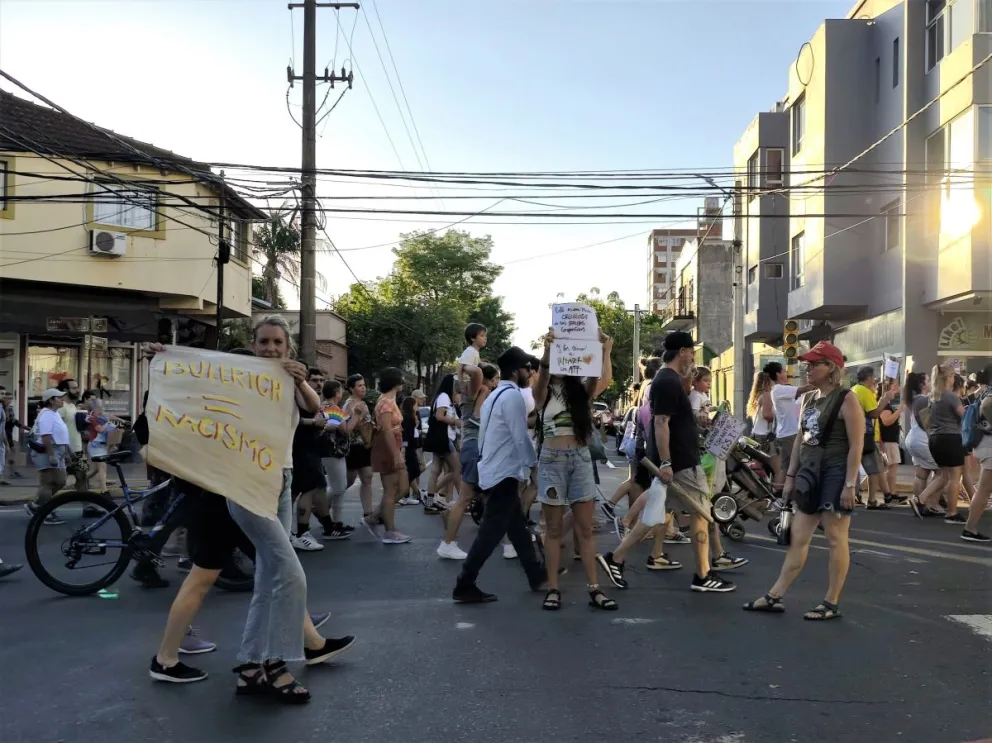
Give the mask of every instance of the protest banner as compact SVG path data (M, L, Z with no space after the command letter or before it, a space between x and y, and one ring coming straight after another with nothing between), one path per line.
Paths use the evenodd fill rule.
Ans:
M585 340L556 340L551 343L550 362L550 374L554 375L588 377L598 377L602 371L603 357L603 346L599 341Z
M292 414L295 403L295 384L278 360L180 347L171 347L152 359L149 372L149 397L146 412L149 427L148 462L163 471L225 497L257 515L275 519L282 484L283 468L293 436Z
M883 377L888 379L899 380L900 362L900 356L885 355L884 360L884 364Z
M561 303L552 305L552 328L556 338L563 339L592 340L599 341L598 319L594 309L590 306L582 303Z
M706 451L721 460L726 460L730 452L745 430L745 423L740 421L728 414L722 413L715 417L706 440Z

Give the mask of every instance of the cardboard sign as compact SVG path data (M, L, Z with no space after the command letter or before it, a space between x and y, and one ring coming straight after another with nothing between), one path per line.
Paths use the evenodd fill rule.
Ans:
M586 377L597 377L602 373L603 355L602 342L589 340L556 340L551 343L550 358L550 374L554 375Z
M149 428L148 462L157 468L227 498L255 514L275 519L282 484L283 469L293 437L292 415L295 404L293 380L277 360L171 346L168 351L154 357L150 365L147 416Z
M552 326L556 338L563 339L593 340L598 342L599 336L598 320L594 309L588 305L581 303L562 303L552 305Z
M741 436L745 428L745 423L728 414L720 414L714 419L708 436L706 440L706 450L721 460L726 460L730 452Z
M900 362L899 357L887 356L886 355L884 363L883 377L889 379L899 380Z

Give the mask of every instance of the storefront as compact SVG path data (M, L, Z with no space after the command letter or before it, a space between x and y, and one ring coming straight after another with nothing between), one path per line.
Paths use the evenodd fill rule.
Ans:
M959 312L957 313L942 313L940 317L937 350L939 363L953 367L958 373L966 375L975 372L992 362L992 314L985 312Z
M900 309L892 312L877 316L837 329L834 334L833 342L846 357L845 374L848 383L855 384L858 369L865 366L875 368L876 376L881 377L886 357L893 356L903 358L903 314Z

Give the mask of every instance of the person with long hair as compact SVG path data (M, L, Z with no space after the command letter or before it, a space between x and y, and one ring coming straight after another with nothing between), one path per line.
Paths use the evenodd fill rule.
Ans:
M326 440L324 434L326 419L319 405L312 413L302 410L293 438L293 465L292 494L296 508L296 529L291 541L297 551L319 551L324 549L324 545L314 538L310 530L311 515L314 511L325 525L329 520L329 508L326 477L323 470L322 457L326 450ZM306 383L318 395L322 392L324 381L323 371L316 366L307 370Z
M807 621L824 621L840 618L839 600L850 565L849 532L865 439L866 417L859 399L841 385L844 356L836 346L824 341L817 344L799 359L807 364L807 379L818 391L805 396L800 416L801 428L786 477L783 495L786 502L794 502L796 509L790 528L790 542L778 580L764 596L743 605L746 611L780 613L784 611L783 598L805 565L812 537L818 525L822 525L829 545L829 583L824 601L803 615Z
M960 432L960 425L964 412L964 406L960 396L954 392L956 374L948 367L937 365L932 370L931 415L929 438L929 449L939 469L938 477L944 492L946 503L945 523L966 524L966 518L958 513L959 484L966 454Z
M901 433L901 420L906 409L905 399L901 399L898 407L892 403L899 390L896 379L887 378L878 390L879 404L882 409L878 420L879 444L883 458L884 467L881 476L885 502L906 503L908 498L897 493L898 477L898 468L901 463L901 454L899 444ZM882 400L885 390L889 402L883 406Z
M558 578L565 511L570 508L579 552L586 575L591 607L606 610L617 610L617 603L605 595L598 585L597 576L596 547L592 529L596 492L589 441L596 433L593 427L591 410L593 402L612 382L612 339L600 332L603 362L600 375L586 379L570 376L551 375L549 362L554 333L552 329L544 338L544 352L534 394L539 417L538 497L546 523L545 546L549 586L542 607L547 610L561 609L561 593L558 587Z
M451 485L457 493L461 484L459 460L455 445L457 429L463 425L455 407L455 378L453 374L446 374L440 381L431 409L428 432L425 438L424 450L433 454L428 487L428 503L434 508L425 507L425 511L436 513L451 506L451 502L441 501L439 495Z
M343 522L342 508L344 495L348 487L347 472L347 457L351 447L351 437L355 429L362 421L366 409L363 402L356 408L355 415L349 417L341 405L344 390L340 381L328 380L322 385L322 412L325 420L323 436L325 443L325 455L321 461L327 484L327 498L329 502L329 519L321 518L324 539L335 540L348 539L353 533L355 527Z
M979 522L992 495L992 392L989 387L992 382L992 363L975 374L978 385L974 393L974 402L979 403L979 416L978 427L983 434L974 450L974 454L980 466L979 475L974 495L969 506L969 516L961 535L961 540L987 543L992 541L992 537L979 532Z
M378 431L373 444L371 458L373 471L379 473L383 490L380 502L374 514L375 522L384 525L381 542L388 545L408 543L412 538L396 530L395 522L395 507L398 500L409 489L402 445L402 416L397 403L397 397L403 386L403 371L389 366L379 374L379 386L380 396L376 403L375 414Z
M777 487L781 482L781 453L775 437L775 407L770 394L775 382L763 371L758 371L755 375L746 410L748 416L752 423L752 437L760 443L762 448L770 457L774 476L773 481Z
M374 429L371 412L364 401L367 390L365 378L360 374L354 374L348 377L346 384L349 396L342 408L347 415L357 420L351 435L351 444L346 459L347 485L350 489L356 479L360 479L360 496L363 512L362 523L375 538L380 538L377 524L369 520L373 511L372 500L373 496L372 485L371 449Z
M905 446L915 469L914 486L914 495L908 503L918 518L941 515L939 510L929 505L931 498L936 501L943 486L936 482L932 487L928 487L928 481L939 469L933 458L929 448L930 403L929 394L931 390L929 377L927 373L908 372L902 394L903 402L908 412L910 428L905 438Z

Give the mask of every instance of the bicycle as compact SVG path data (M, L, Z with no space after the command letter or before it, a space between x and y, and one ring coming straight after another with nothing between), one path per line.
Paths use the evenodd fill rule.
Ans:
M134 505L172 485L171 478L145 490L133 492L128 486L120 464L131 456L131 451L116 451L109 454L91 457L90 462L105 462L114 467L119 477L124 501L119 505L108 495L95 492L67 492L56 496L34 511L25 535L25 552L30 569L43 584L60 593L71 596L91 595L115 583L124 573L131 560L148 561L158 566L164 564L153 548L155 537L160 541L180 525L172 516L186 495L179 493L173 498L159 521L148 532L137 526L138 521ZM77 529L60 543L60 553L65 559L65 567L69 572L90 567L113 566L104 576L87 583L79 584L67 583L42 565L40 536L43 530L48 533L53 527L44 523L45 519L58 509L75 513L73 506L78 506L82 518L87 519L86 511L99 508L103 513ZM240 577L220 575L215 585L224 590L239 592L253 590L253 575L239 570ZM88 556L106 556L109 550L120 550L115 560L90 566L79 566L82 558ZM102 538L95 535L99 527L114 524L119 535Z

